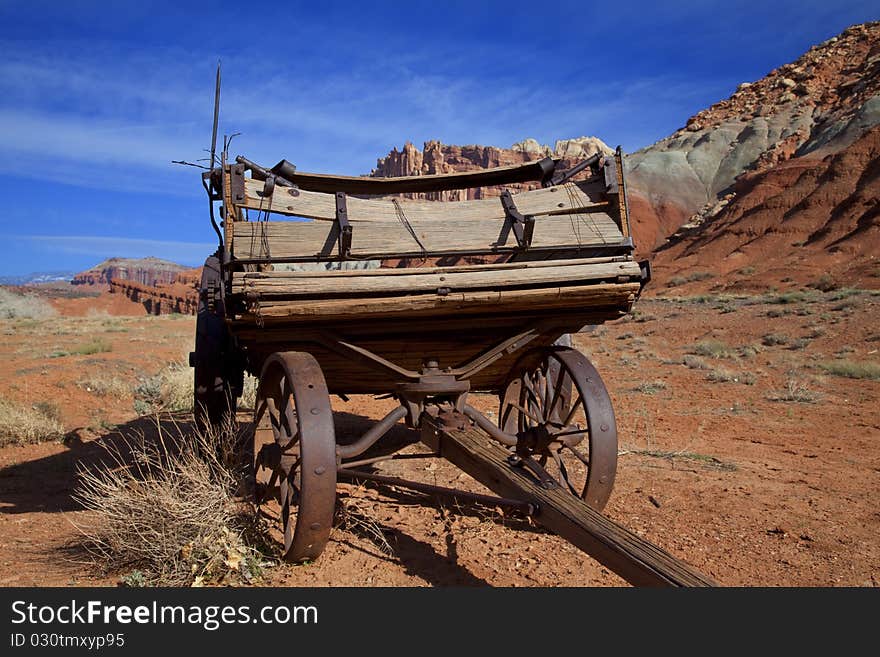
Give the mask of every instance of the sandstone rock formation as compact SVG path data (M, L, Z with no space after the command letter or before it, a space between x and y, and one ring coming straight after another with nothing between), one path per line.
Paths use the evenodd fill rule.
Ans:
M181 267L182 271L169 283L145 284L136 280L111 278L109 282L110 292L121 294L136 302L143 304L149 314L159 315L177 313L195 315L197 311L200 280L201 276L201 268L187 269Z
M174 283L179 273L188 269L184 266L165 260L153 257L139 259L123 258L111 258L85 271L75 275L71 281L72 285L108 285L112 279L123 281L130 281L148 286L165 285Z
M472 145L464 146L445 145L433 140L425 143L422 151L407 141L401 151L394 149L385 157L378 159L377 166L369 175L376 177L388 177L426 175L473 171L488 168L521 164L550 156L561 159L560 166L567 167L577 160L581 160L598 152L609 154L614 151L597 137L581 137L557 141L553 148L540 144L532 138L516 143L509 149L487 146ZM501 192L501 187L487 187L426 194L406 194L411 198L427 198L431 200L468 200L498 196ZM537 185L512 185L510 189L526 189Z

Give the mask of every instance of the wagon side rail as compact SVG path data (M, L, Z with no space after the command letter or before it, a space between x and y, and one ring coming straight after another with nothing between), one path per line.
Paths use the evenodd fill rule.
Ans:
M590 158L567 172L555 173L555 163L548 159L515 167L505 167L474 172L386 179L299 173L285 160L269 171L240 156L235 164L224 161L219 182L224 202L225 263L249 264L479 255L492 254L538 257L563 250L591 255L614 253L628 254L632 251L621 150L612 155ZM539 179L544 187L514 194L505 191L501 197L452 202L418 201L354 196L350 194L398 194L413 191L438 191L520 182ZM571 178L587 169L593 175L574 183Z

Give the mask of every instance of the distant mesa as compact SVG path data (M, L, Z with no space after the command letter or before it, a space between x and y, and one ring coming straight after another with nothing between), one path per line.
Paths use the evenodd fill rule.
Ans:
M147 286L166 285L171 284L176 280L177 274L189 268L173 262L154 257L138 258L111 258L85 271L75 275L71 281L72 285L108 285L112 279L136 282Z
M201 273L200 268L193 269L173 262L152 257L138 259L122 258L112 258L74 276L71 281L72 285L97 287L112 294L121 294L134 301L143 305L149 314L169 314L173 313L196 314L198 299L198 289Z

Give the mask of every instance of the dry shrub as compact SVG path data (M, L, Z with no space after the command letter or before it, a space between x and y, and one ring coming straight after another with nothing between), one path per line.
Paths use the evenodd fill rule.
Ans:
M768 395L767 399L771 401L784 402L812 403L821 399L821 394L809 388L806 383L795 378L787 378L784 389L778 392Z
M157 419L157 436L149 439L141 432L127 436L113 446L107 445L106 460L80 472L75 497L91 513L79 528L82 535L80 543L96 565L113 573L136 572L143 584L172 586L249 583L257 578L266 562L257 546L266 544L264 530L252 507L242 501L240 495L247 489L245 482L246 471L238 455L245 436L232 418L221 428L202 431L186 430L174 422L169 430Z
M134 389L134 407L136 412L142 415L166 411L170 412L187 411L193 411L194 382L192 369L186 363L172 363L156 375L142 379Z
M129 383L117 377L101 373L83 378L75 383L79 388L99 396L107 396L121 398L129 394L131 390Z
M34 443L60 438L64 432L64 428L59 420L57 408L47 403L38 403L31 405L24 405L0 398L0 445Z
M17 293L5 288L0 288L0 319L43 319L57 315L56 310L46 300L34 295Z
M860 362L845 360L837 360L839 361L823 362L818 364L820 368L831 375L849 378L860 379L880 380L880 363L872 362L868 361Z

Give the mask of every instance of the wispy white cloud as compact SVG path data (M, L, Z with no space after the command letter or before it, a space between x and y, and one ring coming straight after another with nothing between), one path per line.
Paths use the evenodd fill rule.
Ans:
M590 134L637 147L640 139L657 138L632 122L647 102L673 115L689 95L705 92L705 81L650 78L622 84L597 79L591 84L558 85L553 79L525 85L514 72L528 57L522 53L509 74L485 78L477 66L471 75L418 71L419 57L362 59L345 69L318 73L277 66L266 75L244 58L232 57L225 61L221 132L241 131L237 146L253 159L270 164L285 156L305 169L331 170L349 174L366 173L389 147L436 138L451 143L479 143L505 146L528 136L544 141ZM171 171L170 160L203 158L210 128L211 75L210 58L177 52L123 53L115 57L100 45L86 54L27 52L18 47L0 66L0 122L9 128L4 147L18 159L32 162L34 175L43 176L48 169L76 171L78 166L113 168L114 176L94 175L93 170L64 178L92 186L124 187L169 194L184 194L190 179Z

